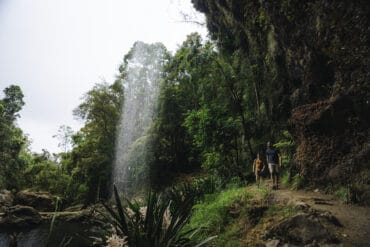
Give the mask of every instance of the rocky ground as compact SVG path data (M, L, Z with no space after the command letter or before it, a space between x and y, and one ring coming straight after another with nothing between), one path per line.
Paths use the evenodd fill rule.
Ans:
M275 191L269 189L269 195L264 199L259 201L259 207L264 207L267 209L262 213L258 219L258 224L248 230L243 242L243 246L266 246L270 247L287 246L357 246L361 247L369 246L370 240L370 207L345 204L332 196L324 194L318 191L314 192L310 191L295 191L283 188ZM256 190L256 186L251 186L247 190ZM269 183L266 183L265 187L269 187Z
M281 189L283 190L274 191L273 195L278 202L296 205L302 207L303 211L313 211L332 216L332 219L336 219L333 225L330 230L335 234L343 245L344 246L370 246L370 207L366 206L360 206L348 204L345 204L339 201L334 197L330 195L326 195L319 192L301 191L294 191L286 189Z

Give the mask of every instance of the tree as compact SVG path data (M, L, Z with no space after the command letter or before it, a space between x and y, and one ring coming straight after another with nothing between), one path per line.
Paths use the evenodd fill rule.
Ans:
M71 127L64 125L63 125L59 127L58 132L57 134L53 136L53 138L57 138L60 142L59 141L58 147L62 148L63 153L67 153L67 151L71 148L72 142L72 136L74 132L73 131Z
M4 98L0 100L0 187L8 189L17 189L21 187L21 173L25 166L21 159L19 159L19 154L22 149L22 146L26 143L26 139L23 134L21 129L17 127L15 122L19 115L18 113L24 104L23 98L23 94L20 87L15 85L12 85L4 89Z
M66 197L66 189L71 179L69 175L63 172L62 168L56 162L52 160L52 156L47 150L43 149L41 153L32 153L34 154L27 153L22 155L27 156L28 163L26 169L25 167L24 175L28 188L32 188L38 190L46 191Z
M240 169L230 169L230 167L238 168L243 163L240 154L242 150L240 128L241 121L233 108L233 101L226 96L231 94L225 85L223 71L219 69L219 62L221 58L212 43L208 42L203 44L200 35L195 33L188 36L174 56L165 67L164 79L160 96L159 115L156 124L157 144L155 152L156 160L152 176L160 183L166 180L166 173L190 172L203 167L210 171L217 171L225 177L239 172Z
M99 198L108 198L109 194L109 190L108 186L114 157L115 138L116 134L117 126L119 122L123 97L123 87L119 80L111 85L106 83L96 84L93 89L87 92L84 97L83 101L74 111L75 116L85 121L84 127L72 137L74 147L68 160L64 165L67 171L70 171L72 179L67 189L72 193L78 190L86 192L85 199L86 204L94 202Z

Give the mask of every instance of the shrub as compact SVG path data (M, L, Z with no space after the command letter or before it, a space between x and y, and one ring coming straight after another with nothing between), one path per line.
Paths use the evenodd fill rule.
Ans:
M282 177L281 176L281 181L282 185L286 187L290 187L291 181L291 176L289 171L284 171Z
M114 187L114 194L116 205L116 210L112 207L103 203L104 206L109 213L108 215L102 214L113 226L118 236L126 241L128 246L186 246L195 246L197 243L193 238L195 230L191 229L183 233L182 230L189 220L190 216L190 211L194 197L187 195L183 197L179 196L176 197L182 198L181 204L175 206L169 213L172 200L167 196L150 191L146 199L146 206L141 206L135 202L133 203L127 200L125 206L122 203L117 191L116 187ZM212 239L213 236L202 241L197 246L203 245ZM172 193L178 193L176 191Z
M303 188L305 184L305 180L303 176L299 174L297 174L293 177L292 186L291 184L291 189L296 190Z

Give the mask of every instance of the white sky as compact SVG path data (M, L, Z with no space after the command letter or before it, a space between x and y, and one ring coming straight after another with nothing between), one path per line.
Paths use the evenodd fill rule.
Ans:
M139 40L147 43L162 42L169 50L174 51L185 40L186 35L196 31L201 33L205 38L206 30L194 24L182 22L181 12L189 13L194 12L190 0L33 0L0 0L0 94L2 99L2 90L9 85L15 84L20 86L25 96L24 100L26 104L20 114L19 125L32 141L31 149L38 152L44 148L52 152L59 152L58 141L53 137L61 125L67 125L78 131L82 124L73 118L72 111L81 101L83 94L92 88L94 84L104 80L111 83L124 56L129 50L135 41Z

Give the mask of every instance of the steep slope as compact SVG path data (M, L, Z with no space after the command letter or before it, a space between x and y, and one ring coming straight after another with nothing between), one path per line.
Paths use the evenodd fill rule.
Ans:
M195 8L206 15L207 25L213 39L217 41L221 51L228 55L237 53L246 58L248 65L257 67L263 75L258 85L262 100L269 106L272 115L271 119L280 122L289 121L291 131L295 138L297 148L292 169L304 176L307 181L313 184L344 186L349 188L349 196L352 200L370 204L369 188L370 176L369 166L370 162L370 35L369 20L370 6L367 1L346 1L312 0L308 1L288 0L192 0Z

